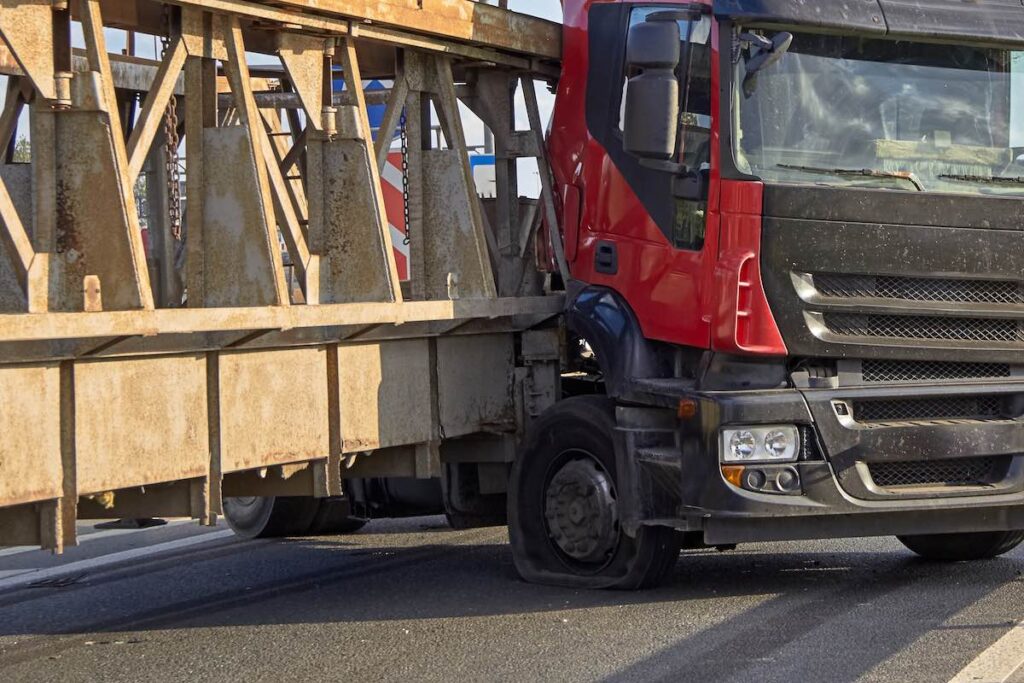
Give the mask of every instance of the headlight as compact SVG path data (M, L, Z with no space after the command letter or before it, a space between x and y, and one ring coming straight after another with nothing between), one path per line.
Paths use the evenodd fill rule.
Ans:
M768 426L730 427L721 431L721 462L791 462L796 460L799 454L799 432L795 425L772 425Z
M729 459L737 461L741 461L750 460L755 454L757 450L757 440L755 436L752 432L744 430L738 430L731 433L728 439L728 451Z

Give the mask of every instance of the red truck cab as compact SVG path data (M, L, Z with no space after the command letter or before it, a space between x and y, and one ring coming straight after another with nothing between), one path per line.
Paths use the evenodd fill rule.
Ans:
M855 4L761 0L634 3L565 0L563 69L549 136L549 157L561 203L562 235L569 268L567 326L595 358L604 395L568 398L539 420L512 472L509 525L518 569L528 579L577 585L635 587L657 582L671 568L680 545L729 545L747 541L893 534L918 554L943 559L974 559L1001 554L1024 539L1024 179L1024 9L996 0L977 2L873 0Z

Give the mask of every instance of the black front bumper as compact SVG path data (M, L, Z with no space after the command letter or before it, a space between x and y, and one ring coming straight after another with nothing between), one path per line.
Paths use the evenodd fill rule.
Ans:
M625 515L626 524L672 524L682 529L703 532L706 543L715 545L757 541L1024 529L1024 421L1020 419L980 420L940 420L864 425L842 414L851 401L899 396L1024 395L1024 381L974 385L718 392L694 393L659 390L649 403L664 407L620 407L619 414L623 501L632 512ZM753 492L726 482L719 463L720 429L730 425L763 425L792 423L813 431L819 458L795 463L801 478L801 491L796 495ZM1008 463L998 480L979 485L880 487L873 483L870 466L880 463L921 463L989 456ZM666 409L683 398L697 401L697 415L683 420Z

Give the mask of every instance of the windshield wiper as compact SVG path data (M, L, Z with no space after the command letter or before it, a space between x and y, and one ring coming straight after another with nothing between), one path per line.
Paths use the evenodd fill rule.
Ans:
M777 164L777 167L782 168L807 172L843 176L856 176L890 178L905 180L911 183L917 191L925 191L925 187L914 172L898 171L888 171L872 169L856 169L834 168L784 164Z
M998 184L1024 184L1024 176L1007 177L993 176L965 175L949 174L942 174L937 176L938 178L957 181L968 182L976 182Z

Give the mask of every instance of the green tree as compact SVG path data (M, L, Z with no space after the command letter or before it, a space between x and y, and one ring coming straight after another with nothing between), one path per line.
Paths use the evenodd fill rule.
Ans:
M16 142L13 157L13 161L16 163L30 163L31 159L31 144L28 138L24 136L20 136Z

